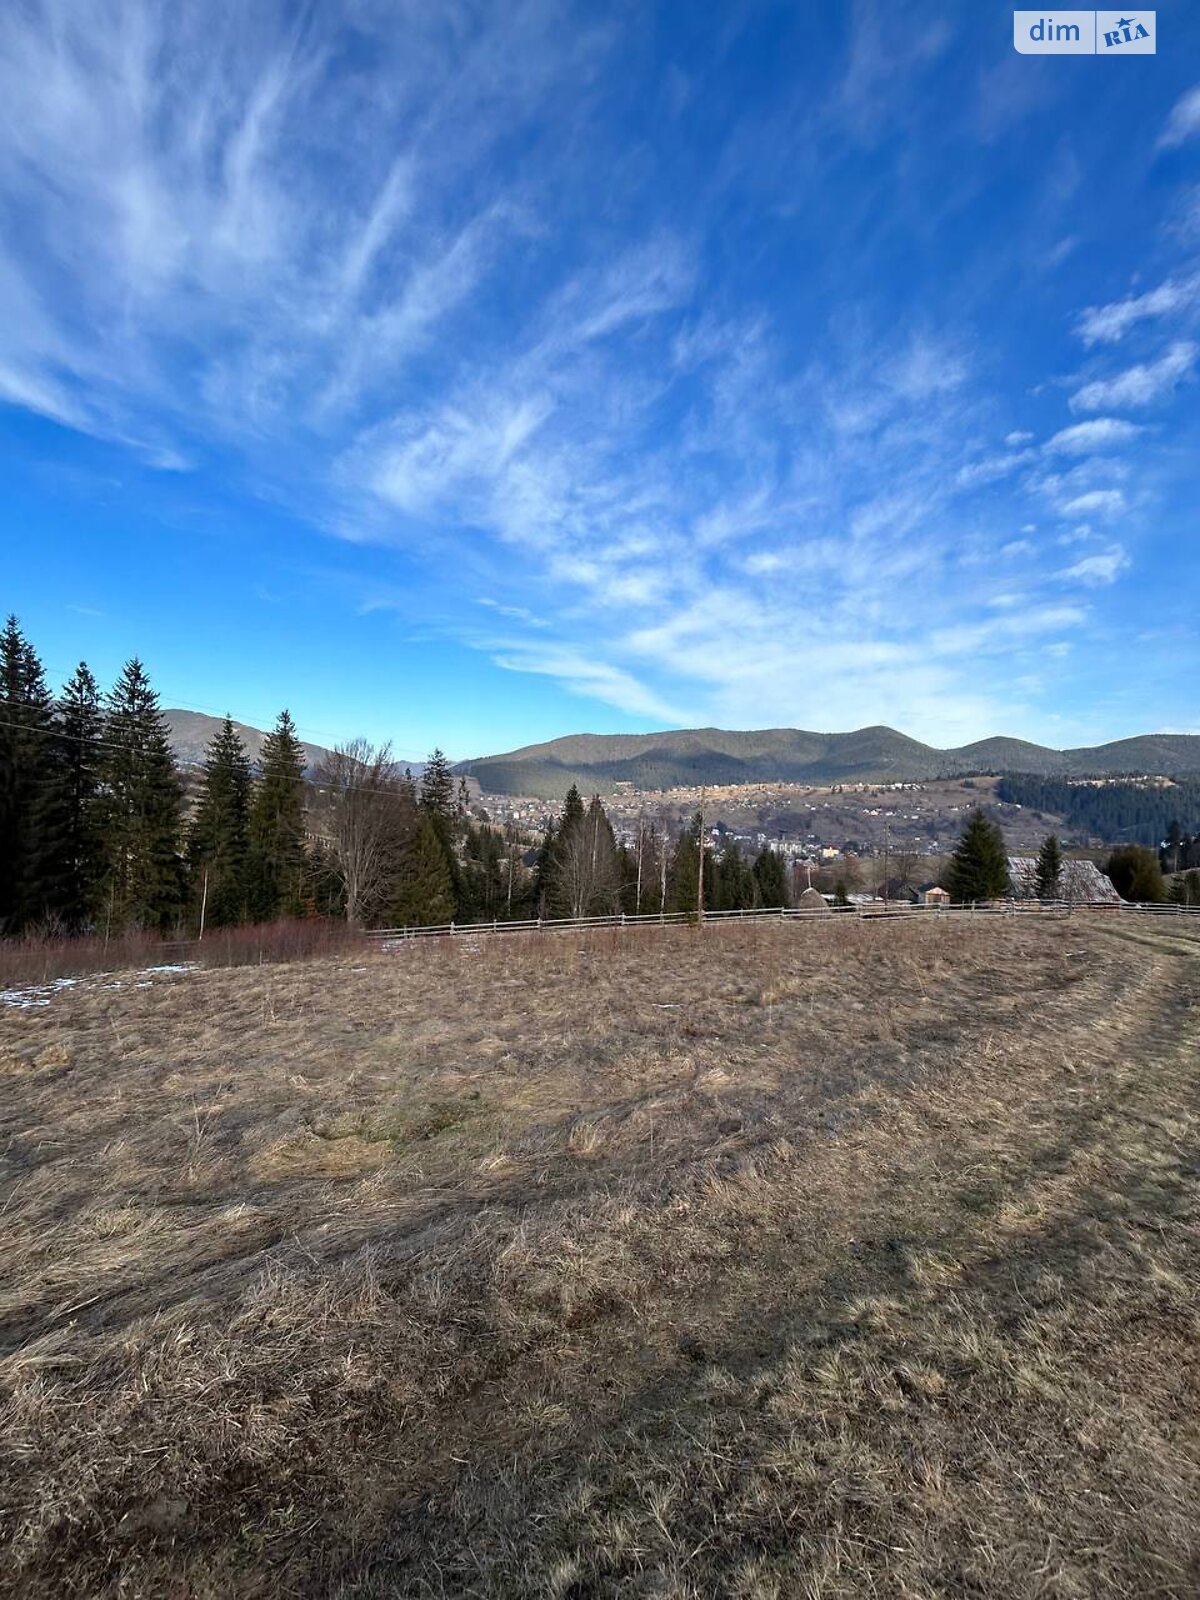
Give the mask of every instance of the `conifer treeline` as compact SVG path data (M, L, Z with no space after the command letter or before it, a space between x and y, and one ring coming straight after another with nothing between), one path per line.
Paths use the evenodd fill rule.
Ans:
M641 825L632 844L619 843L598 797L586 806L575 788L539 844L512 825L500 829L470 807L467 789L439 750L432 754L418 783L382 750L357 742L338 750L306 781L303 747L288 711L282 711L255 764L229 718L211 740L200 772L185 779L174 762L166 720L141 661L132 659L107 694L83 663L55 699L37 654L11 616L0 638L0 933L202 929L301 916L339 916L366 926L414 926L496 919L696 911L700 886L701 818L676 834L662 823ZM729 840L719 857L705 851L703 898L709 911L787 905L789 873L781 857L765 848L751 864Z

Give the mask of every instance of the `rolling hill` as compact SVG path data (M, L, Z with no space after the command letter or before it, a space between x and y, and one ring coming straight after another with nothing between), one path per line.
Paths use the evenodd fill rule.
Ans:
M957 748L937 749L882 725L844 733L820 733L791 729L734 731L711 728L644 734L578 734L460 763L456 770L476 778L485 792L559 799L574 782L585 793L626 781L641 789L771 782L830 783L872 781L918 781L942 777L1005 772L1084 777L1149 772L1175 775L1200 773L1200 734L1152 734L1087 748L1059 750L1000 736Z

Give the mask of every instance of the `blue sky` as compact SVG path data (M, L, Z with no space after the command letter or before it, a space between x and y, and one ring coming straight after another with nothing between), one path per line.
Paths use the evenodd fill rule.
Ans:
M364 0L301 6L10 0L0 15L0 517L6 594L57 678L84 656L105 680L140 652L167 702L264 723L285 703L315 741L365 734L416 757L437 742L459 757L573 732L706 724L843 729L882 721L940 745L1000 732L1071 745L1160 728L1200 732L1200 406L1200 13L1193 4L1158 6L1158 55L1123 59L1016 55L1010 10L989 3L676 5Z

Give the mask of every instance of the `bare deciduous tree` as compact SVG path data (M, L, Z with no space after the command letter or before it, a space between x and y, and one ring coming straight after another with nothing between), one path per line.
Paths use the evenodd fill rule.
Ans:
M364 926L387 906L395 882L404 842L414 823L411 789L404 781L387 744L377 747L360 738L334 749L327 762L316 771L316 784L321 801L320 814L327 834L336 871L344 889L347 921L353 926Z
M612 831L599 799L595 798L584 817L577 819L561 831L555 845L555 884L560 908L563 914L573 917L613 914L619 908L621 877Z

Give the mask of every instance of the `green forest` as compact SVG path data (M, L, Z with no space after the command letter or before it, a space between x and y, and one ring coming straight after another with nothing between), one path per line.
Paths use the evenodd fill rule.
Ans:
M1064 831L1081 838L1138 843L1157 849L1168 840L1184 841L1178 862L1164 863L1170 871L1200 866L1200 777L1181 777L1168 786L1135 779L1085 783L1031 774L1013 774L1000 778L996 793L1000 800L1062 818Z
M178 768L156 692L141 661L134 657L106 691L82 662L57 696L50 691L41 659L12 616L0 636L0 934L108 934L132 929L201 936L205 929L299 918L339 918L359 927L413 927L519 918L724 910L780 907L789 904L789 870L769 847L747 861L732 842L716 860L701 846L701 818L669 835L648 822L630 843L618 841L599 798L587 804L573 787L559 815L540 839L489 822L439 749L432 752L419 780L392 760L388 749L352 740L306 776L297 725L284 709L254 762L228 717L196 770Z

